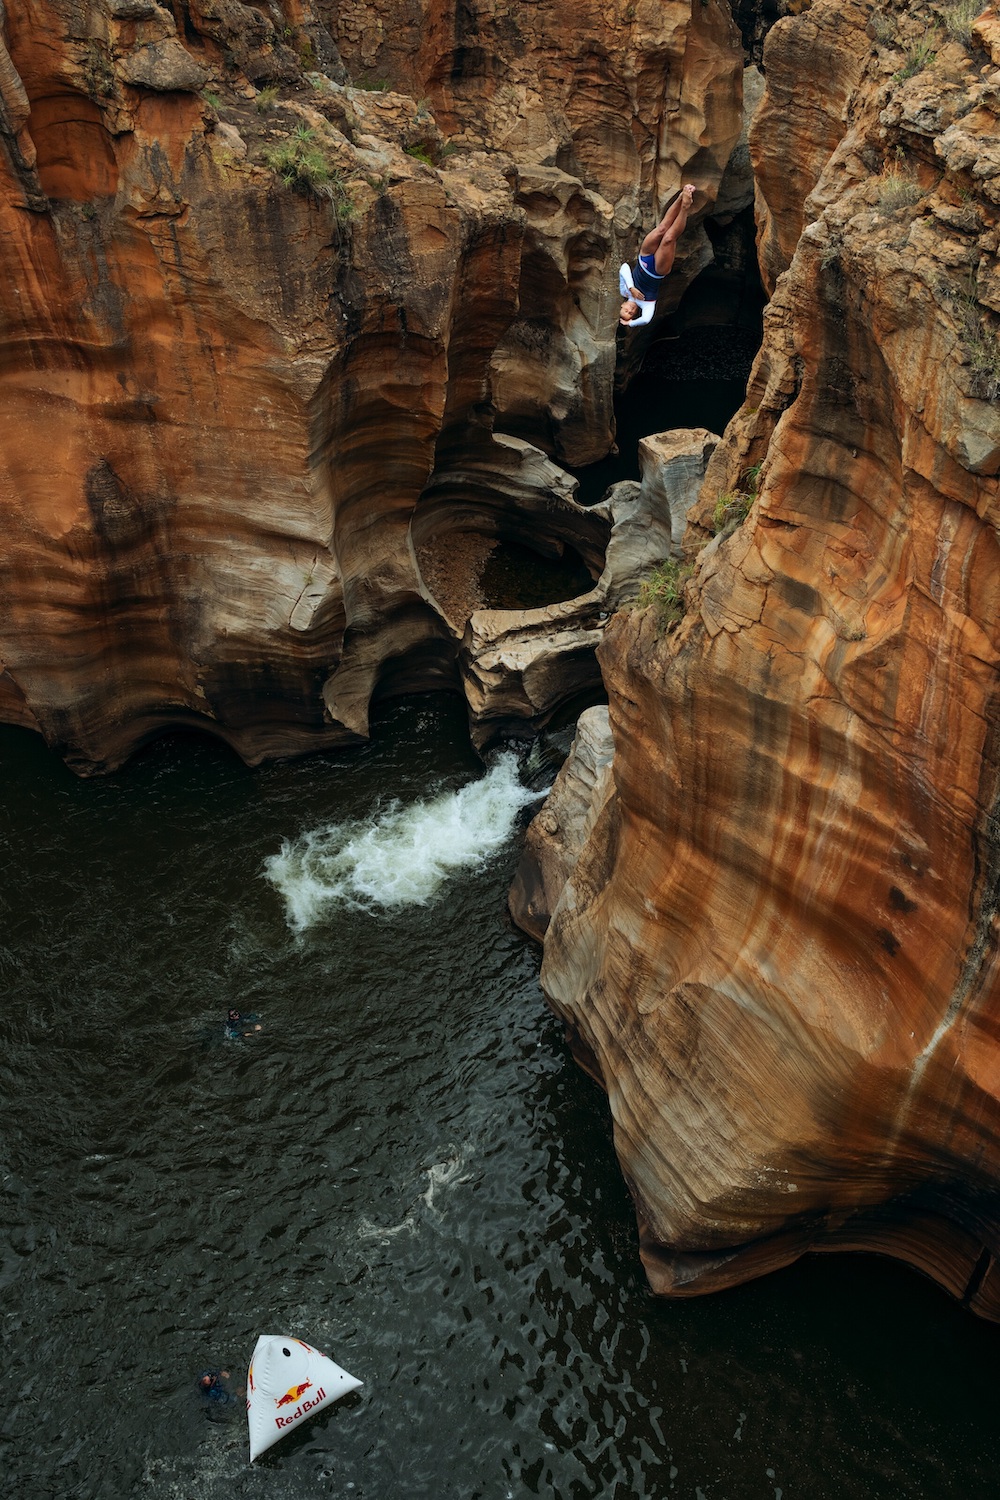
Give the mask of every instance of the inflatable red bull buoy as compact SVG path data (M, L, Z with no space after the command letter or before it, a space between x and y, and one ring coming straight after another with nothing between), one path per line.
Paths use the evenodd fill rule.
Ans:
M322 1409L361 1386L362 1382L324 1355L300 1340L273 1335L260 1335L254 1350L247 1376L247 1408L251 1462L285 1435Z

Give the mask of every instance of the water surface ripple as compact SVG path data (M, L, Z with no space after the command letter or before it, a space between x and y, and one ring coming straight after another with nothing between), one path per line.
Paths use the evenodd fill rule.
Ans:
M78 1500L351 1497L355 1500L683 1497L687 1500L899 1500L900 1495L965 1500L995 1495L996 1335L911 1274L876 1261L826 1258L708 1301L660 1303L647 1296L602 1096L572 1064L537 988L538 952L509 925L504 907L520 826L493 852L448 870L420 905L330 902L319 922L293 933L265 862L316 828L370 825L381 810L451 797L480 777L455 705L422 700L388 711L372 744L357 752L249 771L221 748L192 738L159 743L107 781L78 782L28 733L2 731L0 1006L0 1279L4 1336L0 1460L5 1496ZM366 1385L248 1467L242 1410L203 1411L193 1381L212 1363L242 1372L259 1331L303 1336L360 1376ZM226 1042L221 1019L232 1004L262 1016L259 1038Z

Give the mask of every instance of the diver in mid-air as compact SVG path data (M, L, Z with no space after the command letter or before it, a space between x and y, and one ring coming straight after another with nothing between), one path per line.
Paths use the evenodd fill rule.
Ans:
M689 183L683 187L655 228L644 237L634 269L623 263L620 272L620 291L624 299L620 312L619 323L626 327L648 323L655 310L656 300L673 265L677 244L686 227L696 189Z

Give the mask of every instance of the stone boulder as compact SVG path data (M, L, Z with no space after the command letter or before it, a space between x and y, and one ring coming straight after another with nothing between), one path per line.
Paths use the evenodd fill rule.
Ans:
M122 58L117 65L117 74L122 81L133 86L147 88L160 92L196 92L208 83L209 73L176 39L169 38L143 46Z

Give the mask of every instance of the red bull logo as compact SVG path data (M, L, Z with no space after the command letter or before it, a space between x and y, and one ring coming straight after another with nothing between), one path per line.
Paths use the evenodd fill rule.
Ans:
M297 1402L305 1391L311 1388L312 1383L308 1380L290 1388L283 1396L277 1399L276 1403L279 1408Z
M275 1421L278 1428L284 1428L294 1424L297 1420L322 1404L326 1397L325 1390L320 1386L312 1400L303 1400L293 1412L286 1416L276 1416ZM291 1391L277 1401L279 1406L285 1402L297 1399ZM295 1388L300 1393L310 1387L311 1382L307 1382Z

